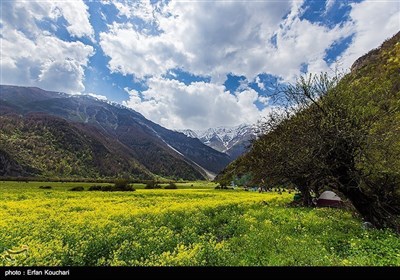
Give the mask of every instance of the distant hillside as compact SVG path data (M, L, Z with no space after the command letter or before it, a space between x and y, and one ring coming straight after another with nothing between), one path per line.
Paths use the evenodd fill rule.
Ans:
M11 156L13 160L8 163L3 161L5 168L2 175L16 176L20 175L34 175L67 177L72 176L91 177L95 178L100 176L113 177L123 174L132 174L136 177L146 179L151 178L153 174L141 165L130 155L130 151L112 138L105 137L96 128L72 123L60 118L40 113L31 113L24 116L12 114L0 116L0 128L2 132L0 138L1 148ZM21 167L28 166L32 169L21 172L11 171L16 164Z
M61 175L112 176L124 174L131 174L139 177L160 176L169 178L200 179L210 176L210 173L219 173L231 160L226 154L220 153L202 144L199 140L186 137L180 133L168 130L148 120L138 113L125 107L109 103L87 96L72 96L61 93L45 91L38 88L33 88L1 85L0 90L0 113L3 126L9 126L6 133L1 136L0 149L7 153L9 159L20 166L31 167L41 174ZM47 154L40 150L40 145L31 146L23 144L27 139L28 132L32 137L45 145L47 151L58 151L58 154ZM75 165L72 171L62 169L59 165L60 155L65 153L67 158L64 165L69 166ZM48 164L42 163L41 157L46 158L52 158ZM43 126L50 130L45 132ZM15 127L9 124L15 122ZM4 172L3 176L11 172ZM76 145L71 146L70 141Z

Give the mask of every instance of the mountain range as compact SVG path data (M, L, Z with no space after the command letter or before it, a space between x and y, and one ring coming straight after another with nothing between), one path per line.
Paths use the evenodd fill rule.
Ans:
M211 147L216 150L229 155L233 159L235 159L246 151L250 145L251 141L252 140L256 139L257 133L257 128L253 125L246 124L242 124L237 126L231 127L224 127L210 128L203 130L193 130L189 129L181 130L180 131L189 137L198 139L207 146Z
M0 176L116 177L124 175L145 179L158 177L189 180L211 178L233 160L230 156L203 144L200 140L176 131L169 130L151 121L132 109L84 95L68 95L63 93L46 91L38 88L0 85Z

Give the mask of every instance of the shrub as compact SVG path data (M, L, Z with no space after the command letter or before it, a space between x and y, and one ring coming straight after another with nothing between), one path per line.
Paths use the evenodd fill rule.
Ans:
M118 179L114 182L114 186L112 186L105 188L103 186L102 190L105 191L135 191L135 189L128 183L130 183L129 179Z
M106 192L123 191L135 191L135 189L130 185L104 185L106 186L93 185L87 190L92 191L101 191Z
M136 190L132 187L134 186L128 185L123 186L125 185L116 185L113 187L111 187L111 191L134 191Z
M173 182L169 183L166 187L165 185L164 189L177 189L177 185L174 183Z
M52 189L52 187L50 186L39 186L39 189Z
M217 189L223 189L228 190L232 190L235 188L229 187L228 187L225 185L218 185L214 188Z
M84 187L80 186L78 186L71 188L70 191L84 191Z
M88 190L91 191L101 191L103 186L97 185L92 185L94 186L90 186Z
M127 179L122 178L115 180L114 184L115 188L121 188L121 189L125 188L129 185L130 181Z
M111 185L107 185L105 186L101 186L101 191L113 191L114 188L115 190L115 187Z
M161 187L157 182L153 181L150 181L146 183L145 189L160 189Z

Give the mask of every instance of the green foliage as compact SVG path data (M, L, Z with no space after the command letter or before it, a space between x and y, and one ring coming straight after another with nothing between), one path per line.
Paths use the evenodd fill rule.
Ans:
M50 186L39 186L39 189L52 189L52 187Z
M130 181L129 179L122 178L115 180L114 187L117 189L125 189L129 187Z
M149 171L142 167L132 158L128 158L106 141L98 135L83 130L79 127L62 119L47 115L35 114L30 114L26 116L8 115L0 116L0 154L7 152L7 157L11 158L15 166L5 167L5 174L0 175L13 176L8 170L22 169L14 175L29 175L34 176L71 178L76 177L94 178L105 177L115 177L124 173L135 174L138 178L149 179L153 176Z
M222 190L220 189L227 190L231 190L234 188L228 187L225 185L218 185L214 188L217 190Z
M89 187L88 190L89 191L101 191L104 186L98 185L93 185Z
M251 151L230 165L217 179L223 183L241 174L251 173L259 184L270 186L281 185L289 187L296 187L302 192L304 205L312 205L311 191L318 195L325 187L337 190L347 197L364 218L380 228L387 227L400 231L400 74L400 43L400 32L384 43L381 48L372 51L358 60L352 67L352 71L340 80L336 77L332 79L325 74L300 77L296 84L286 86L280 91L278 96L284 99L286 108L283 113L272 114L262 128L266 133L253 143Z
M173 182L170 182L166 187L165 185L164 189L178 189L177 185Z
M78 186L71 188L70 191L84 191L84 187L80 186Z
M154 181L150 181L146 183L145 189L159 189L162 187L157 183L159 182Z
M329 209L289 208L285 206L294 195L270 193L263 194L240 191L221 192L212 190L177 190L173 192L161 190L139 190L135 192L121 193L87 192L75 193L66 191L73 185L52 184L53 190L44 192L38 188L36 183L7 183L0 183L0 265L11 266L293 266L367 266L400 266L400 238L389 230L364 229L361 221L353 217L350 212L339 209ZM22 253L10 255L6 254L9 250ZM22 248L28 248L23 253Z
M126 184L120 184L118 185L106 185L102 186L100 185L96 185L90 186L88 190L91 191L101 191L106 192L125 191L135 191L135 189L132 185Z
M115 187L111 190L114 191L135 191L134 187L130 185L122 185L124 186L118 185L120 186L113 186Z

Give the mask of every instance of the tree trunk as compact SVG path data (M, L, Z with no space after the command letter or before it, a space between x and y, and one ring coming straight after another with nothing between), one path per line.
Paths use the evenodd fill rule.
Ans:
M388 201L383 201L381 195L375 195L373 187L367 191L363 191L360 187L361 179L355 179L361 177L358 173L352 158L346 158L346 156L339 156L340 162L349 163L346 165L340 165L333 169L339 182L338 190L346 196L364 219L365 221L369 222L377 228L379 229L386 228L391 228L400 234L400 206L395 203L391 203ZM350 151L347 155L351 155Z
M400 233L399 214L399 206L393 205L389 205L388 203L379 201L376 196L371 195L367 195L361 192L359 188L340 188L339 190L349 199L357 210L363 217L367 221L371 223L378 228L383 228L388 227L394 229L398 233Z
M298 187L299 191L302 193L303 199L303 205L307 207L308 207L313 205L312 200L312 198L310 192L310 188L306 187Z

